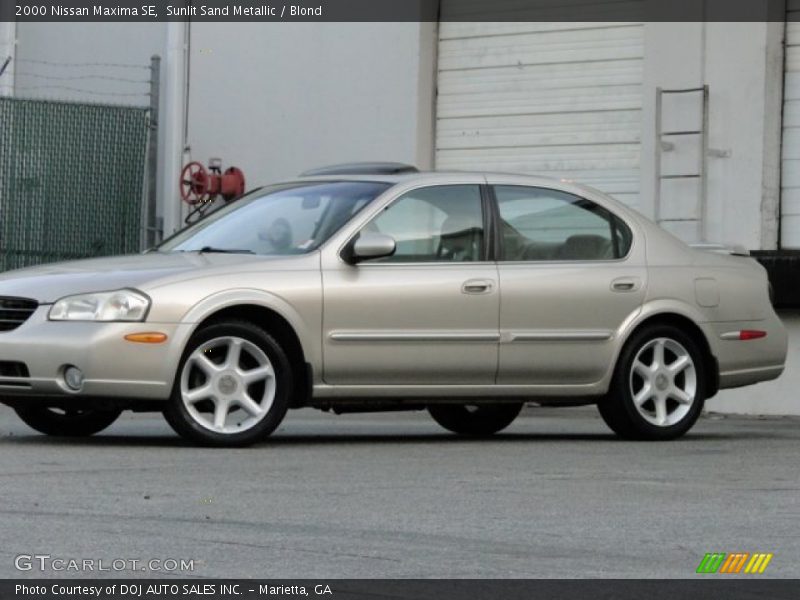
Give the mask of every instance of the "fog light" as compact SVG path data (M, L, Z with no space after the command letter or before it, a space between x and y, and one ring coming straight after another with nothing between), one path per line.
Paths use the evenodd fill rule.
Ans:
M73 366L69 366L65 368L63 377L67 387L75 391L79 391L82 387L84 380L84 375L79 368Z

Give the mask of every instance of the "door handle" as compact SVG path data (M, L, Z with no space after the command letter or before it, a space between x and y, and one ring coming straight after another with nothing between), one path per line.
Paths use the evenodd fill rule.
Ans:
M493 282L489 280L481 280L477 279L475 280L467 280L462 286L462 293L469 294L483 294L491 292L493 287Z
M641 282L638 278L632 277L625 277L613 280L611 284L611 289L616 292L630 292L638 290Z

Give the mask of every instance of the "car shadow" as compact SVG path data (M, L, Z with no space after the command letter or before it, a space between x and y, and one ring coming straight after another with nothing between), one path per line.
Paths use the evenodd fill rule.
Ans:
M446 433L413 433L405 434L393 433L379 434L371 433L357 434L349 433L310 434L281 433L256 444L252 448L333 445L373 445L380 444L391 445L470 444L495 445L574 442L598 442L610 444L631 445L660 443L669 444L683 444L695 442L717 441L775 439L783 438L796 441L796 436L783 436L767 433L747 432L691 433L679 440L663 442L635 441L621 439L612 433L546 433L503 433L488 437L463 437ZM7 435L0 438L0 444L82 447L164 447L177 448L198 446L175 435L141 435L103 434L86 438L59 437L31 434L27 435Z

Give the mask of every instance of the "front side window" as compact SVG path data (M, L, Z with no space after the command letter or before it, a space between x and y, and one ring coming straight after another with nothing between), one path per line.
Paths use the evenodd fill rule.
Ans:
M450 185L423 188L406 193L391 204L377 217L365 227L365 231L384 233L393 237L396 243L396 251L393 256L378 260L382 262L471 262L484 260L484 232L481 193L478 185Z
M604 208L586 199L567 193L551 189L520 186L494 186L499 210L503 252L502 261L553 261L570 260L583 261L616 259L626 256L632 243L632 236L628 227L617 217Z
M391 183L336 181L332 182L298 182L273 186L254 191L231 204L215 212L164 242L157 250L164 252L238 252L265 255L282 255L303 254L313 251L326 241L359 211L391 186Z

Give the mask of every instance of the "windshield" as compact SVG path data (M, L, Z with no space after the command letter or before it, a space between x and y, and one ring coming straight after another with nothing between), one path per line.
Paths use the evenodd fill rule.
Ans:
M366 205L392 185L387 183L338 181L334 182L306 182L283 184L259 189L218 210L164 242L157 249L163 252L237 252L264 255L280 255L303 254L313 251L321 245Z

